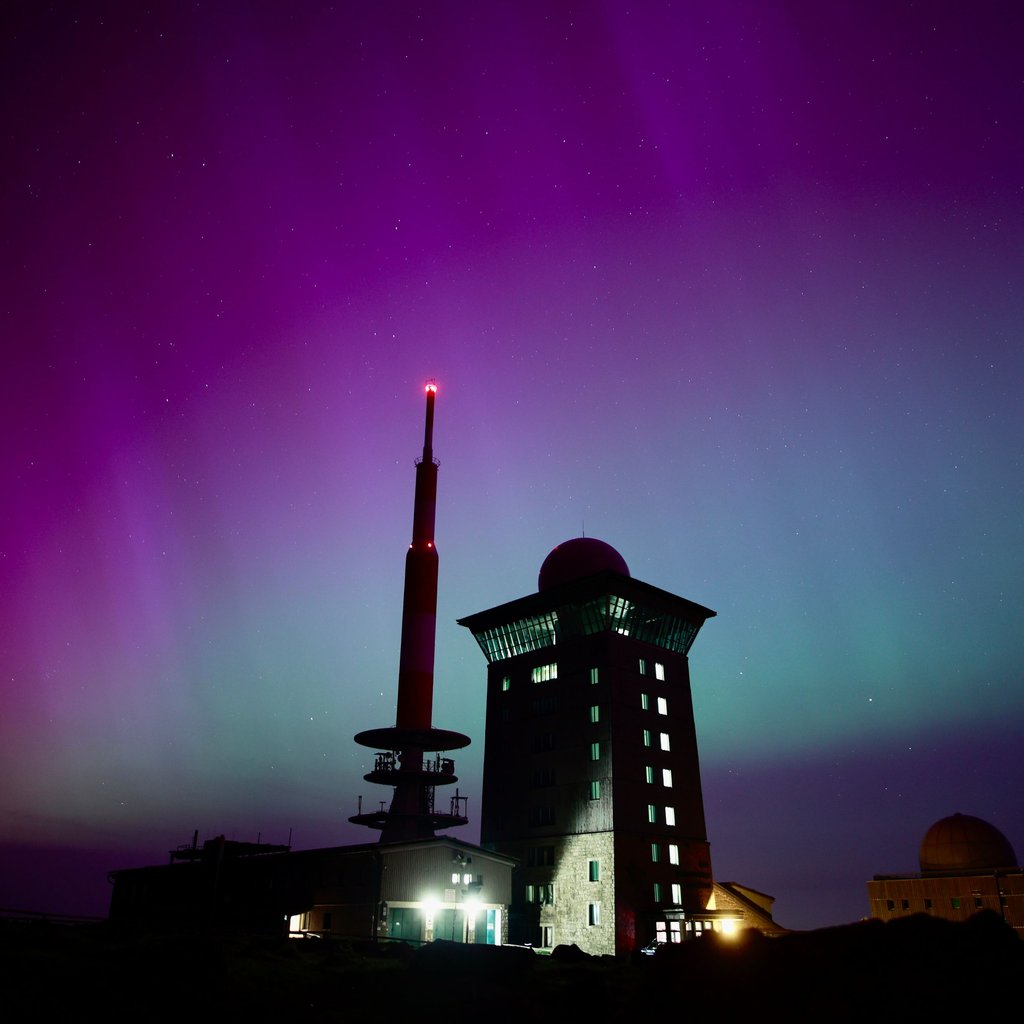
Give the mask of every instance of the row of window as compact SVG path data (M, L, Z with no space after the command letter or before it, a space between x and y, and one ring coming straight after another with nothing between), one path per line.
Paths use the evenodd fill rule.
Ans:
M528 826L533 827L543 827L553 825L555 819L554 806L537 806L529 807L528 816ZM601 799L602 791L601 780L597 779L587 782L587 792L589 800L596 801ZM675 824L674 809L665 807L665 824ZM657 818L648 818L653 822ZM649 813L653 805L649 805Z
M648 803L646 809L648 823L669 826L676 826L676 814L674 806L666 805L659 808L658 804ZM553 825L555 817L553 806L532 806L528 812L528 826L533 827L543 827ZM601 780L591 780L588 784L588 798L595 801L601 799ZM667 780L663 783L667 786L671 786L671 773L668 771Z
M524 892L526 903L531 904L554 905L554 883L548 882L537 884L526 884ZM601 878L600 860L592 859L588 861L587 874L589 882L599 882ZM553 861L553 847L536 849L548 849L552 850L552 863ZM453 876L454 882L457 876Z
M554 904L554 892L553 883L528 884L525 889L527 903ZM527 862L532 865L554 865L554 847L531 847ZM601 862L597 859L590 859L587 863L587 877L589 882L599 882L601 878ZM678 844L667 844L668 864L678 866L680 861ZM671 883L671 901L675 904L681 904L681 883ZM660 863L662 859L660 843L651 843L652 862ZM654 900L658 903L662 902L662 883L654 883ZM454 884L461 876L453 873L452 880ZM894 901L888 900L889 910L894 909ZM472 876L465 875L465 884L469 884ZM903 906L907 909L907 901L903 900ZM930 899L925 905L931 906Z
M653 673L655 678L659 681L665 681L665 665L659 662L653 662ZM639 658L639 672L641 676L649 675L647 659Z
M601 922L600 910L601 906L599 902L588 903L587 916L588 926L600 926ZM682 894L681 885L677 883L671 883L671 903L679 907L682 903ZM654 902L659 904L663 902L662 895L662 887L660 883L653 883ZM671 941L679 942L680 922L670 922L670 927L674 930ZM664 929L664 923L658 923L658 929ZM664 937L658 936L663 941Z
M668 863L672 865L679 865L680 861L679 848L678 844L667 844ZM657 842L651 842L651 858L653 863L660 863L662 858L662 844Z
M552 732L539 732L530 737L530 751L535 753L549 751L556 749L556 735ZM657 745L660 750L671 753L671 741L669 732L658 732L657 737ZM655 744L655 733L649 729L644 729L642 733L643 746L647 748L653 748ZM590 745L591 760L599 760L601 756L601 747L599 741L592 741ZM597 723L600 719L600 707L596 705L590 708L589 714L591 723Z
M662 863L663 854L667 854L667 863L677 867L680 863L679 844L664 844L651 842L651 858L653 863ZM554 866L554 846L538 846L527 848L527 866ZM601 879L600 861L591 858L588 862L588 881L597 882ZM890 910L894 909L894 901L887 901ZM452 881L457 882L460 876L453 874ZM925 905L931 908L931 900L925 900ZM903 908L907 909L907 901L903 900ZM534 902L529 897L527 902ZM466 879L472 879L467 874ZM955 903L959 907L959 900ZM980 906L980 900L976 904Z
M680 883L672 883L670 888L671 896L671 903L678 906L682 904L682 891ZM659 881L653 884L653 898L655 903L659 904L663 902L663 886Z
M557 695L549 693L530 702L530 713L534 716L541 716L556 713L560 708L559 700Z
M529 782L530 788L546 788L554 786L556 777L553 767L548 766L538 766L530 769ZM590 744L590 761L596 762L601 760L601 746L599 740ZM671 771L667 773L671 778ZM668 781L665 785L672 785Z
M672 788L673 784L672 769L661 769L661 777L662 785L667 788ZM645 766L645 782L652 785L655 781L655 770L653 766Z
M664 806L663 811L663 823L668 826L674 826L676 823L674 806ZM653 804L647 804L647 819L649 823L658 823L658 806Z
M531 682L535 684L554 680L558 678L558 668L557 661L543 665L535 666L531 669ZM666 681L665 665L659 662L653 662L653 676L657 681ZM589 680L592 685L597 685L599 681L599 668L595 667L589 669ZM641 676L650 676L647 659L640 658L639 663L639 671ZM502 677L501 690L506 691L511 689L511 676L507 674Z
M548 694L530 702L530 714L537 716L555 713L560 709L558 695ZM659 715L668 716L667 698L657 697L655 706ZM641 693L641 708L645 711L651 710L651 702L648 694ZM590 706L591 721L596 723L599 719L599 711L597 705Z
M667 703L667 699L663 697L657 697L656 704L658 714L663 715L668 715ZM641 693L641 708L645 711L650 710L651 703L649 695L645 693Z
M659 746L662 751L670 752L671 748L669 733L664 732L659 732ZM652 748L653 742L653 735L652 731L648 729L644 729L642 735L644 747Z
M527 904L550 905L554 904L554 887L553 883L543 883L541 884L529 884L525 886L525 900Z
M531 701L530 708L531 714L536 715L550 714L559 710L560 706L557 695L548 695ZM659 715L668 716L667 698L657 697L655 706ZM651 709L649 694L641 693L641 709L647 711ZM590 710L590 722L597 722L599 718L599 705L591 705Z
M526 904L553 905L555 900L553 883L526 884L524 894ZM600 911L600 902L589 902L587 912L587 926L599 926L601 922ZM682 883L670 883L668 889L671 905L682 906ZM600 860L592 859L588 861L588 881L599 882L601 878ZM665 888L661 882L654 882L652 888L653 902L658 905L664 901ZM678 845L669 843L669 864L679 864ZM652 844L653 859L657 862L660 858L658 852L659 844ZM671 926L674 931L679 932L679 922L672 922ZM673 935L672 940L678 942L679 938ZM661 923L658 928L665 929L665 924Z
M714 921L697 919L684 922L676 921L661 921L655 923L656 935L656 942L662 944L667 942L676 943L681 943L684 926L686 932L698 937L714 931Z
M950 897L950 906L952 910L961 909L962 905L962 901L960 897ZM984 906L983 899L979 896L973 896L973 905L975 909L979 909ZM925 910L932 910L934 907L933 899L927 898L923 900L923 905ZM899 901L901 910L910 910L910 901L907 899L902 899ZM896 901L889 898L886 902L887 910L892 911L896 909Z

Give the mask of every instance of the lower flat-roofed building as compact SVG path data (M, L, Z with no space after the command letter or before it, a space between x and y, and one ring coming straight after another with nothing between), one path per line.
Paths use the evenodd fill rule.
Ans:
M1018 866L1012 846L1003 834L989 823L970 815L955 814L933 824L923 837L919 853L920 873L876 875L867 885L871 916L887 921L916 914L925 914L952 921L963 921L984 909L994 912L1019 933L1024 933L1024 871Z
M229 927L283 933L421 942L436 939L483 944L502 944L506 939L512 860L453 838L436 837L395 844L376 843L299 851L285 847L233 842L220 837L172 851L170 864L112 871L111 922Z

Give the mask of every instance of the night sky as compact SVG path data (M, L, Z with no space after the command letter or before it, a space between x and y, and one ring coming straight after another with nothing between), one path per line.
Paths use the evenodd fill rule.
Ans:
M361 779L373 757L351 735L394 722L404 557L411 533L414 459L422 446L423 380L437 377L440 584L434 724L474 736L456 760L472 824L452 834L477 840L486 661L457 618L530 593L547 551L583 531L615 545L637 577L714 609L690 656L714 874L775 895L777 920L795 928L845 923L868 913L864 882L875 873L917 870L917 843L932 821L958 811L991 820L1024 854L1024 627L1024 291L1024 16L1018 3L713 0L676 3L14 3L3 4L0 448L0 906L106 913L108 868L158 862L193 833L311 847L374 839L345 819L386 794Z

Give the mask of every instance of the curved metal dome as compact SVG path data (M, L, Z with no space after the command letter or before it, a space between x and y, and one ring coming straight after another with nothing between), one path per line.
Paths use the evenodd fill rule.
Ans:
M958 813L938 821L929 828L922 841L918 854L921 872L936 873L992 869L1016 866L1016 855L1010 843L998 829L982 819Z
M555 547L544 560L538 576L538 590L543 591L560 584L608 570L630 577L628 566L622 556L610 545L595 538L582 537L568 540Z

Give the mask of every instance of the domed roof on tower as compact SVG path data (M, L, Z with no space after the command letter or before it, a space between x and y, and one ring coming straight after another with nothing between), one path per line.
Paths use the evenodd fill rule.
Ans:
M630 571L623 557L610 545L595 538L580 537L568 540L555 547L545 559L539 571L538 582L538 591L544 591L552 587L601 572L610 570L629 577Z

